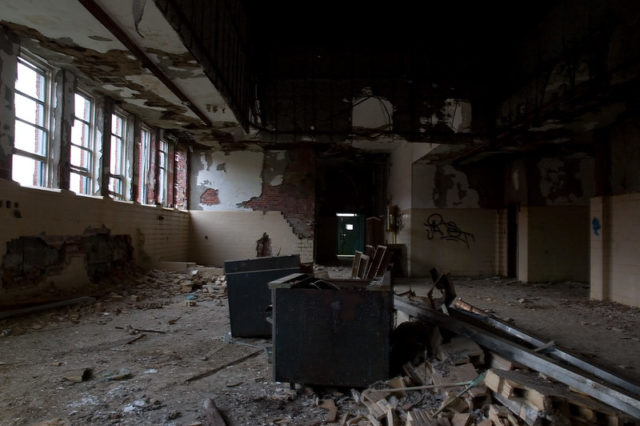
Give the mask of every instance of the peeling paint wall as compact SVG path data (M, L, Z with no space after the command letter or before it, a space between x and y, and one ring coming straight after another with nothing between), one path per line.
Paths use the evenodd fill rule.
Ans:
M241 204L260 195L262 191L262 171L265 154L261 151L194 151L191 156L191 168L192 166L190 205L191 210L224 211L230 211L249 210Z
M255 243L266 231L272 239L273 252L277 252L277 238L290 241L281 244L285 250L299 250L292 252L282 252L282 254L304 254L308 262L313 259L313 245L315 206L315 155L313 149L302 146L284 150L263 150L253 147L243 151L196 151L191 154L190 190L190 206L193 217L199 219L193 224L194 250L199 259L219 260L230 259L241 252L250 257L255 256ZM216 235L224 235L227 231L251 246L231 248L230 244L222 244L215 238L207 242L200 241L204 234L213 234L213 226L223 226L227 230L215 230ZM260 220L266 228L252 231L243 221L254 216L242 213L259 212L265 215L277 214L277 220ZM202 257L201 244L209 245L216 252L210 257ZM290 229L284 235L279 227L282 219ZM218 220L224 216L231 221L226 225Z
M413 171L413 196L412 202L413 208L469 208L480 207L480 199L478 191L475 187L480 186L478 182L473 182L473 186L466 174L450 165L437 166L435 165L415 164Z
M594 191L594 159L584 154L577 153L572 156L558 157L532 157L525 160L518 160L508 165L505 172L505 195L507 203L516 203L522 205L538 206L587 205Z
M189 222L190 218L187 212L137 205L97 197L77 196L68 191L24 188L11 181L0 179L0 259L4 259L13 244L26 241L41 246L39 253L49 253L62 261L36 277L24 277L19 281L5 281L4 265L0 273L3 279L0 289L0 305L15 304L35 298L48 298L68 297L94 290L93 280L114 273L121 273L122 261L132 256L136 265L145 268L160 260L186 261L188 254Z

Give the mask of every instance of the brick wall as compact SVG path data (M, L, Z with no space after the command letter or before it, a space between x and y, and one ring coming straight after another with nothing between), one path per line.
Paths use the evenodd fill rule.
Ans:
M188 169L187 152L185 148L180 145L176 145L175 150L175 156L174 160L175 164L175 185L174 189L175 199L175 207L181 209L187 209L188 207L187 203L188 185Z
M269 180L264 178L266 174L276 166L269 162L270 157L266 156L263 166L262 192L260 196L243 203L242 206L261 211L280 211L291 225L295 233L301 238L312 238L314 229L315 203L315 152L309 147L302 146L288 151L289 158L280 184L273 186Z

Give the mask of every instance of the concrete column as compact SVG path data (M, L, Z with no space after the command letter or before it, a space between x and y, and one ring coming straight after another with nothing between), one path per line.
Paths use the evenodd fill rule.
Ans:
M519 281L525 282L529 281L529 270L528 272L529 263L529 211L527 206L521 206L518 215L518 236L517 259L517 277Z
M5 179L10 180L12 177L12 158L14 143L14 123L15 119L14 102L14 89L17 72L17 56L19 47L17 41L12 34L5 32L0 25L0 179Z
M590 298L598 300L604 300L608 299L609 293L609 272L608 233L609 223L605 223L606 209L608 202L608 197L604 196L591 198L590 213L591 213L590 234Z

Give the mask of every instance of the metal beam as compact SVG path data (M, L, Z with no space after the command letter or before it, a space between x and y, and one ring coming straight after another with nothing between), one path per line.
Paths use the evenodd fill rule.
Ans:
M394 300L394 306L398 310L420 319L428 320L455 333L469 337L482 346L506 358L522 364L594 398L599 400L633 417L640 419L640 400L638 396L603 381L599 381L571 366L565 366L543 355L530 350L490 332L422 306L415 305L407 299L396 296Z
M117 24L94 0L78 0L96 19L120 41L137 59L175 95L190 109L199 117L206 126L211 127L212 123L209 119L184 93L180 88L176 86L173 82Z
M636 395L640 395L640 386L616 375L612 372L588 362L566 351L552 346L543 351L544 354L559 361L565 362L614 385L624 389ZM511 336L515 337L535 347L540 347L546 344L547 342L496 318L474 312L468 312L457 308L455 309L449 309L450 314L467 322L478 323L482 328L482 324L504 332Z

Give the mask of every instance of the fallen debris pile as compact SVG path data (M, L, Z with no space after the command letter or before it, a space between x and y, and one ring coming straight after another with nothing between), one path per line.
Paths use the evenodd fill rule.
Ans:
M640 405L635 404L638 396L617 387L593 382L588 376L582 377L586 387L598 389L589 396L588 391L575 389L550 376L557 371L537 371L531 366L547 364L532 362L526 366L515 357L501 356L490 345L480 344L465 335L470 330L452 318L455 307L450 306L446 315L432 308L433 301L412 300L396 297L396 308L419 321L412 320L399 325L394 332L392 355L393 362L403 362L400 375L386 382L373 385L353 398L365 409L361 412L352 412L341 418L340 425L452 425L456 426L479 425L568 425L577 424L640 425L635 410L640 410ZM545 350L557 350L546 344L536 355L542 357ZM619 410L604 402L605 398L619 405ZM519 353L506 345L504 352ZM604 396L602 400L592 398L593 394Z

